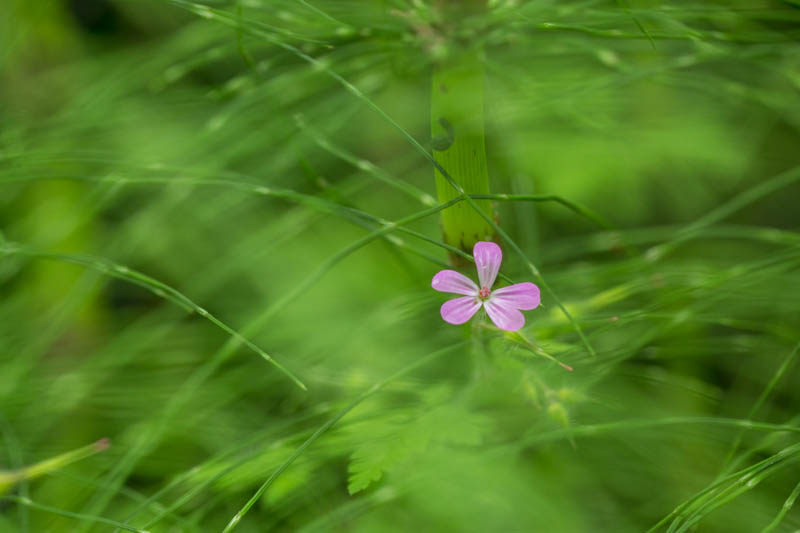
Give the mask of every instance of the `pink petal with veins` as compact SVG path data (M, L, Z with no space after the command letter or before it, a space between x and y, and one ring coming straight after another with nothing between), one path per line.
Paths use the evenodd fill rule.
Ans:
M479 289L473 281L465 276L453 270L442 270L433 277L431 285L436 291L468 295L476 295Z
M487 313L495 325L499 328L508 331L516 331L523 327L525 321L522 313L512 306L496 300L493 298L483 303Z
M524 282L494 290L491 294L491 300L497 302L503 306L524 310L530 310L539 306L540 302L540 290L535 284L528 282Z
M491 288L497 276L502 260L502 252L499 246L492 242L481 241L475 244L473 251L473 255L475 262L481 287Z
M472 296L466 296L447 301L441 307L440 312L443 319L447 322L453 324L462 324L468 321L477 311L481 305L480 301L476 298Z

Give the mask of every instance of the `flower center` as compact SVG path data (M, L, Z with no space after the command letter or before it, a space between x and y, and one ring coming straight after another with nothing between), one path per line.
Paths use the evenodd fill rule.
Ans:
M484 286L479 290L478 294L480 298L484 300L488 298L490 294L490 289Z

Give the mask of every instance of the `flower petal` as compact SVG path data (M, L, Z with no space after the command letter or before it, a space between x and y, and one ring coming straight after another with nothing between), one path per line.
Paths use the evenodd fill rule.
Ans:
M490 299L499 303L504 306L510 307L523 310L530 310L536 308L540 303L540 290L536 285L530 282L524 282L497 289L492 291Z
M466 296L453 299L446 302L442 305L440 310L442 318L447 322L453 324L462 324L468 321L477 311L481 305L480 300L472 296Z
M525 321L523 314L511 305L506 304L499 300L495 299L491 299L483 303L487 313L495 325L499 328L508 331L515 331L523 327Z
M432 288L438 291L445 292L468 295L477 295L479 289L473 281L465 276L453 270L442 270L435 275L432 280Z
M475 244L473 251L473 255L475 262L481 287L491 288L497 276L502 260L502 252L499 246L492 242L481 241Z

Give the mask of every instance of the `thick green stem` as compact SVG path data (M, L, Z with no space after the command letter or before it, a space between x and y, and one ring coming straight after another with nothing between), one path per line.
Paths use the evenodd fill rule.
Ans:
M484 107L483 102L484 70L479 50L456 51L434 68L432 88L431 109L432 141L435 159L468 194L488 194L490 190L484 136ZM469 252L477 241L493 239L494 231L487 221L471 206L459 202L441 213L444 242ZM445 203L459 196L458 192L438 170L434 170L439 203ZM477 204L488 215L493 216L491 203L487 200L477 200Z

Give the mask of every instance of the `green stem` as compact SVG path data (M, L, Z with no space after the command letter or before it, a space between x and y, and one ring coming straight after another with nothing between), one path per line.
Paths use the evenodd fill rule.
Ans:
M447 168L454 179L466 194L488 194L490 190L485 146L483 93L484 69L479 50L471 49L453 53L434 69L432 81L431 114L431 128L434 157L441 167ZM492 226L469 204L459 203L442 212L441 216L444 242L469 252L477 241L492 240L494 233ZM439 170L434 170L439 203L446 203L460 196L460 192L449 183ZM477 200L476 204L489 216L493 216L491 203L487 200Z
M102 439L94 443L59 455L42 461L38 463L13 471L0 471L0 495L5 494L9 490L17 483L24 480L31 480L60 469L70 464L83 459L107 449L110 442L106 439Z

